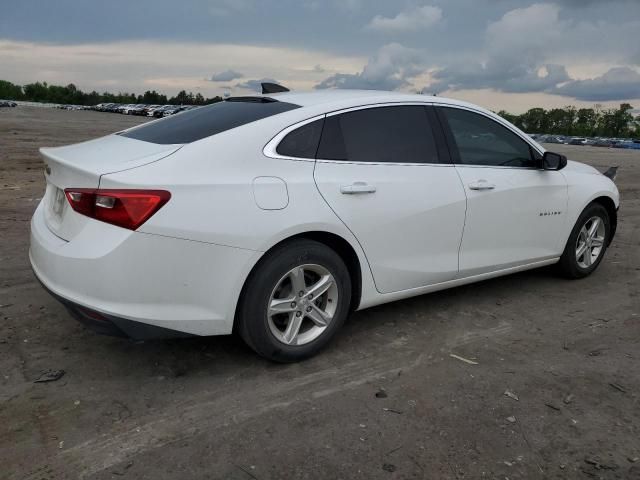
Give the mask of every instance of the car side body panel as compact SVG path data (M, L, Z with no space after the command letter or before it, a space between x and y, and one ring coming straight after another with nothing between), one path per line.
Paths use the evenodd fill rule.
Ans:
M467 190L468 201L467 216L460 256L460 279L470 278L487 273L547 261L555 262L561 256L568 237L579 215L590 202L599 197L611 198L617 209L619 202L619 193L614 183L591 166L570 161L562 171L549 171L508 167L490 167L456 164ZM436 99L433 105L444 107L454 107L480 114L491 119L517 135L539 153L543 154L545 149L525 133L496 114L480 107L448 99ZM485 180L496 188L488 191L473 191L467 187L479 180Z
M366 254L373 272L378 291L388 293L443 282L455 278L458 272L458 253L464 225L466 202L464 191L453 165L352 163L318 160L315 171L316 183L325 200L340 219L355 235ZM371 194L344 194L341 189L359 183L365 183L377 190Z
M248 265L238 265L237 276L238 280L228 292L227 306L223 315L226 320L227 333L231 332L236 305L244 283L252 269L267 251L279 243L292 237L311 232L327 232L338 236L348 242L357 254L361 269L363 299L374 295L376 291L366 257L355 237L336 217L313 184L314 161L273 159L262 155L262 149L270 138L256 134L257 138L240 134L242 127L211 137L209 142L198 142L187 145L170 157L142 168L103 175L100 180L100 188L129 188L134 185L138 188L169 189L172 195L171 201L141 227L138 232L151 235L181 239L193 242L254 252ZM278 209L263 209L255 202L254 181L256 177L277 177L285 183L289 200L287 205ZM225 151L234 152L233 162L224 156ZM216 269L215 261L205 268ZM218 284L210 280L212 290ZM201 300L208 301L205 294Z
M462 278L560 256L564 247L562 236L567 218L567 187L565 178L560 172L519 168L482 167L469 165L456 165L467 194L467 211L463 239L460 251L460 269L458 277ZM493 187L489 190L473 190L473 184L484 181Z
M375 233L373 250L380 254L384 287L377 289L369 259L368 242L341 221L345 215L336 215L314 183L314 169L318 167L315 160L274 158L265 154L265 146L282 132L305 120L353 107L407 102L427 105L434 102L476 108L465 103L414 95L374 92L321 92L307 95L293 92L273 95L280 100L300 104L301 108L238 127L167 151L167 156L144 165L123 163L114 169L108 167L99 175L99 188L165 189L171 191L171 200L135 232L87 218L69 240L59 238L47 226L42 204L33 217L30 256L36 276L57 295L106 314L198 335L226 334L232 331L236 307L246 280L265 253L286 239L310 232L328 232L345 240L357 255L361 270L361 308L552 263L558 259L536 254L518 260L517 265L498 261L493 271L471 268L462 279L448 249L443 262L441 242L433 249L436 274L431 276L429 254L415 255L419 235L432 234L435 215L430 217L410 209L404 220L415 218L416 224L410 244L415 251L404 257L394 250L403 232L392 222ZM536 172L542 175L557 173L562 177L567 189L567 216L560 228L557 256L581 210L593 199L607 195L618 207L620 198L614 184L608 178L570 163L562 172ZM260 200L256 201L255 178L281 179L287 192L285 203L282 186L260 189ZM456 167L416 165L412 168L440 169L461 185ZM420 190L417 177L402 202L411 203ZM444 203L461 215L467 204L463 199ZM444 226L455 234L465 219ZM448 243L459 244L463 232L448 236ZM489 112L480 109L520 135L524 134ZM332 186L337 186L341 179L325 170ZM402 281L393 280L398 270L411 273ZM540 152L544 149L527 137L526 141ZM382 174L375 180L386 188ZM540 190L526 197L534 201ZM478 216L480 226L488 217ZM113 144L130 142L113 139ZM385 257L385 243L390 251Z

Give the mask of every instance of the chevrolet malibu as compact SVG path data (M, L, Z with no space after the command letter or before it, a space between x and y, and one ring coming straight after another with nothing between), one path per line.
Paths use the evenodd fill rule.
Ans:
M78 319L99 332L141 338L238 333L257 354L281 362L301 360L318 352L335 335L351 311L554 263L565 276L576 279L589 275L599 266L616 230L619 193L611 179L592 168L546 150L522 132L493 113L470 104L444 98L371 91L330 91L237 97L75 145L40 149L46 163L46 192L31 222L30 260L37 279Z

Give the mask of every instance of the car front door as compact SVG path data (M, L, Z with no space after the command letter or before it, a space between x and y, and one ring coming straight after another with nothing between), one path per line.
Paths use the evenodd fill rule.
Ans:
M377 289L384 294L429 285L454 279L458 271L458 251L462 236L466 204L465 193L454 166L440 161L445 143L437 143L431 125L438 122L434 112L423 105L403 105L399 106L375 106L329 115L325 120L317 156L314 176L318 189L328 204L359 241L369 262Z
M438 114L444 129L456 167L467 195L467 209L463 238L460 250L460 277L466 277L540 261L560 256L563 250L562 235L567 217L566 213L568 193L565 177L558 171L541 170L541 155L518 134L485 114L461 108L438 107Z

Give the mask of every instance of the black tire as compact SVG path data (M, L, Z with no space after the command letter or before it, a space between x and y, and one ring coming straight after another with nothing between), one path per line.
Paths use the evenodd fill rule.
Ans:
M250 348L263 357L278 362L296 362L313 356L326 346L342 325L349 313L351 296L351 279L346 265L337 253L322 243L305 239L298 239L283 244L277 247L258 263L247 281L242 293L236 319L238 332ZM268 308L272 293L284 276L296 266L312 264L321 266L333 276L337 290L337 305L332 319L318 337L302 345L288 345L279 340L272 332L269 321Z
M571 279L578 279L583 278L589 275L598 267L604 256L610 240L611 228L609 215L605 207L598 203L591 203L584 209L573 228L566 245L558 265L559 272L564 276ZM580 265L576 256L576 249L579 235L581 230L585 223L594 217L599 217L604 224L605 235L602 249L598 257L590 266L586 267Z

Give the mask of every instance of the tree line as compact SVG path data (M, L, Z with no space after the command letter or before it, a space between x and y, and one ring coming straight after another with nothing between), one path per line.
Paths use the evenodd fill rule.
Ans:
M578 108L571 106L547 110L540 108L533 108L520 115L511 114L503 110L499 111L498 114L527 133L539 133L586 137L627 137L640 136L640 114L634 118L631 112L633 108L629 103L623 103L617 108L603 109L600 105L596 105L592 108Z
M629 103L623 103L616 109L603 109L599 104L591 108L578 108L571 106L547 110L543 108L533 108L522 114L516 115L502 110L496 113L528 133L541 133L574 136L630 137L640 135L640 114L634 118L631 112L633 108ZM50 85L45 82L37 82L21 86L0 79L0 99L79 105L94 105L100 103L202 105L222 101L220 96L206 98L200 93L181 91L175 96L169 97L154 90L145 92L141 96L132 93L84 92L71 83L66 86Z
M169 97L154 90L145 92L141 95L136 95L132 93L121 92L116 94L108 92L99 93L95 90L91 92L84 92L71 83L65 86L50 85L45 82L37 82L20 86L4 80L0 80L0 99L11 100L17 100L48 103L82 105L95 105L101 103L147 104L203 105L222 101L221 97L206 98L200 93L181 91L175 96Z

